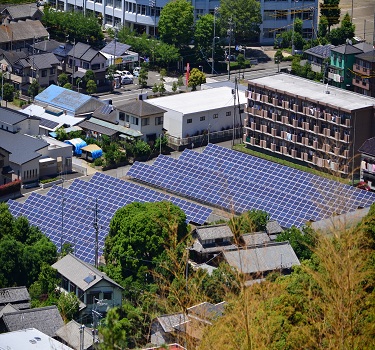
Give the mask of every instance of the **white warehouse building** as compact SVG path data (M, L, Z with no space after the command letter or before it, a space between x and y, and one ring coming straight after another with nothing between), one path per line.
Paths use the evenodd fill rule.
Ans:
M57 9L64 11L81 11L87 14L92 13L97 17L101 15L103 19L103 23L104 27L117 27L126 26L151 35L157 34L157 27L161 10L170 0L48 0L49 4ZM262 45L273 45L277 34L287 30L291 30L293 26L294 18L301 18L303 21L303 35L306 40L316 36L318 17L318 0L260 0L261 10L263 22L260 28L260 35L259 40ZM202 15L209 13L214 14L216 8L220 6L220 0L191 0L194 10L194 16L196 20Z
M228 131L230 134L234 124L237 128L242 124L240 112L243 111L246 100L244 91L238 91L235 96L232 94L233 90L229 87L212 88L188 93L184 93L146 100L146 102L165 110L163 124L163 128L169 136L169 140L176 139L175 144L180 145L191 143L191 140L186 140L205 133L210 133L214 138L215 132L221 132Z

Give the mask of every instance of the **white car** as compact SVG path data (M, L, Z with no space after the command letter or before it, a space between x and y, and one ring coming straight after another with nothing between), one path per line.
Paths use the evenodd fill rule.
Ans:
M125 70L123 71L118 70L115 72L121 75L121 77L125 77L124 76L129 78L132 79L134 78L132 74L128 71Z
M121 84L124 85L133 84L133 79L125 75L126 76L122 76L121 79Z

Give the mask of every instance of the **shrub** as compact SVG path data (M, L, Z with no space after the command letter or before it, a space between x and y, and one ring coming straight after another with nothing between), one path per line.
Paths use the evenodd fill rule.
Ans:
M97 166L102 166L103 164L103 159L101 158L96 158L94 161L94 165Z

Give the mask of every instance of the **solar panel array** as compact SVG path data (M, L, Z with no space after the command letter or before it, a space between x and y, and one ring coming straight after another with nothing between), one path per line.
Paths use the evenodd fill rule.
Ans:
M97 173L87 182L76 178L68 189L57 186L53 186L46 195L32 193L23 204L12 200L8 201L9 208L13 216L26 216L32 225L38 226L55 244L60 249L60 244L69 243L73 244L75 255L86 262L95 263L95 245L94 212L97 201L98 209L98 220L99 232L98 236L99 248L99 256L102 252L105 238L109 231L109 224L116 210L132 202L153 202L167 200L177 205L185 212L188 221L200 224L205 222L213 210L191 202L132 183L127 182L101 173Z
M264 210L270 214L271 218L278 221L281 226L288 228L292 226L301 227L309 220L318 221L336 214L340 214L355 210L360 207L366 207L375 202L375 193L360 190L344 184L284 166L262 159L215 145L209 144L202 153L185 149L178 159L160 155L152 165L137 162L132 166L127 175L136 179L203 202L239 214L252 209Z
M113 109L112 105L108 104L104 104L106 105L103 105L100 112L103 114L107 115L111 113Z
M40 118L40 125L48 128L52 130L56 128L59 124L59 123L52 121L49 120L44 118Z

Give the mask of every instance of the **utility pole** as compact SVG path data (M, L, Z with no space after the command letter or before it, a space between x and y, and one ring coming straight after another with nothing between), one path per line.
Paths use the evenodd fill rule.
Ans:
M232 22L232 17L229 22L229 47L228 64L228 80L230 80L230 70L231 54L231 41L232 31L232 27L233 23Z
M76 39L74 38L73 54L72 67L72 90L74 86L74 81L75 65L75 49Z
M214 13L214 28L213 33L212 50L212 71L211 73L213 76L214 72L214 58L215 48L216 30L216 16L218 8L216 7L215 6Z
M234 146L235 142L235 120L236 102L236 95L237 81L237 77L235 77L235 87L236 88L232 89L232 93L234 101L233 118L233 133L232 146Z

